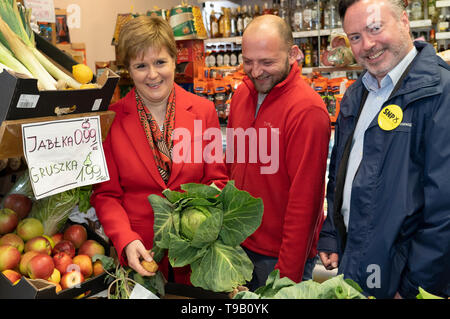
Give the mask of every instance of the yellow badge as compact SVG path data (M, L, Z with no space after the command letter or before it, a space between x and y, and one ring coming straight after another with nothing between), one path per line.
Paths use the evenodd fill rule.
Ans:
M379 125L381 129L388 131L392 130L399 126L402 121L403 117L403 113L401 108L398 105L392 104L383 108L380 112L378 116L378 125Z

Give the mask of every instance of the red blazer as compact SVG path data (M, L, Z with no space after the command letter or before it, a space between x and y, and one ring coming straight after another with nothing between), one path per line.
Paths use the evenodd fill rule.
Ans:
M91 200L93 206L106 234L116 249L120 263L126 265L123 250L127 244L136 239L141 240L147 249L152 248L154 234L153 230L154 218L152 208L148 200L150 194L162 195L163 189L179 190L181 184L193 182L207 184L214 182L217 186L222 187L226 184L227 178L225 163L173 163L170 178L166 186L157 169L154 158L138 116L135 99L134 87L127 95L109 108L116 112L115 119L103 144L110 180L94 186L94 190ZM191 134L191 149L194 150L194 139L201 139L206 128L211 127L220 128L216 111L212 102L186 91L179 86L175 84L175 128L187 128ZM202 136L194 136L194 120L202 120ZM207 144L211 141L203 141L202 151Z

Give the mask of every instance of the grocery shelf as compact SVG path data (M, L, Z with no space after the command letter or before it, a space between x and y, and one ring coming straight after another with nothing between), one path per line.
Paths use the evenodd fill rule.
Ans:
M217 38L209 38L204 40L204 44L208 44L223 43L235 43L239 44L242 43L242 37L240 36L235 36L235 37Z
M325 29L306 31L293 32L293 38L302 38L324 36L328 36L333 32L338 33L342 33L344 32L342 28L337 28L333 29ZM242 36L234 36L236 37L214 38L209 38L204 40L204 44L225 43L233 43L242 44ZM429 18L425 20L414 20L410 21L410 28L424 28L432 26L432 22ZM450 2L450 0L449 0L445 2Z

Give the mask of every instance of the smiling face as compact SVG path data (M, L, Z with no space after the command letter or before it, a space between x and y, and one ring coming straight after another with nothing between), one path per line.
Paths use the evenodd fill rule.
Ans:
M254 85L256 90L260 93L267 93L276 85L284 80L288 75L290 70L290 66L295 62L296 46L289 48L274 28L263 30L267 26L261 26L250 28L250 25L244 34L242 41L243 69Z
M343 23L343 27L348 37L354 55L357 62L365 68L380 82L382 78L400 62L413 47L412 39L409 34L409 21L405 11L394 7L388 0L383 1L377 0L360 0L349 7L346 12Z
M171 57L166 48L156 49L150 47L141 54L137 55L137 57L130 59L129 68L130 77L133 79L136 89L146 105L149 106L164 103L167 99L173 87L175 72L175 63L174 58Z

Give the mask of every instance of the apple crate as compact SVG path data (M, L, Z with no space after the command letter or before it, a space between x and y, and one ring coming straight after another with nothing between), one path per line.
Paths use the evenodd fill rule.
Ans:
M109 105L120 77L111 70L106 71L95 81L101 88L77 90L57 90L39 91L37 87L37 79L31 78L24 78L15 73L13 74L5 70L0 75L0 124L4 121L70 114L75 114L102 111L106 111ZM35 34L37 48L51 59L65 72L70 73L73 65L78 64L77 62L37 34Z
M0 272L0 299L72 299L82 296L80 297L86 298L106 289L107 287L105 280L107 275L106 272L103 273L85 280L81 285L62 290L57 293L55 292L56 286L45 280L39 279L30 279L23 276L15 286L14 284ZM111 246L101 237L89 228L87 224L81 224L86 228L88 235L88 239L93 239L100 243L105 249L105 254L109 256L110 254ZM68 222L67 226L75 223Z

